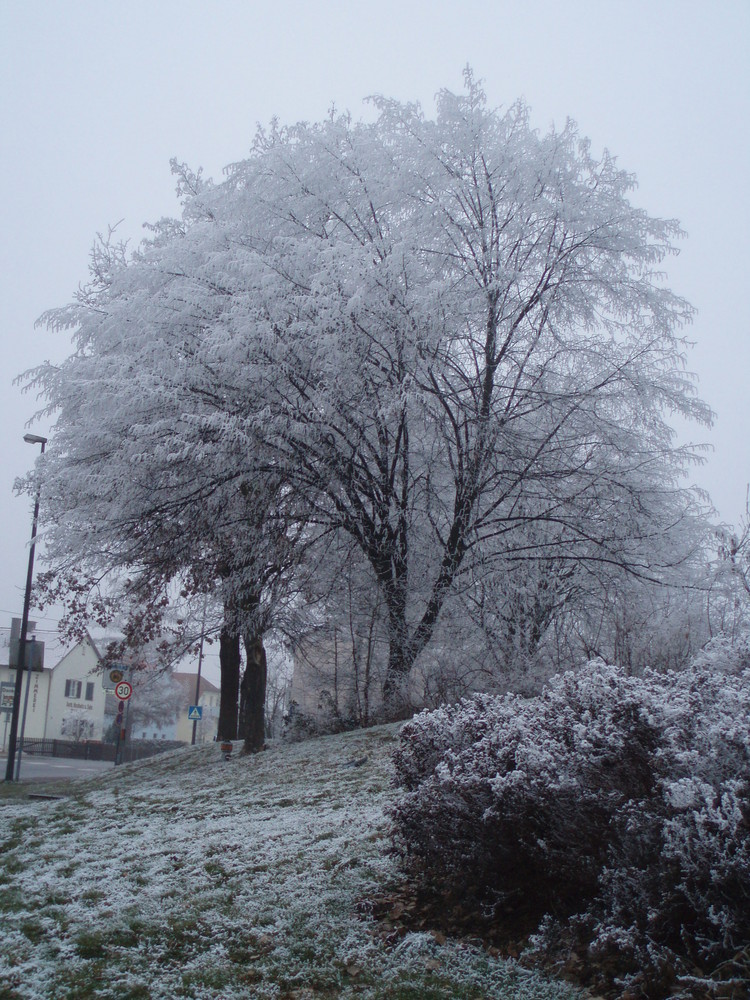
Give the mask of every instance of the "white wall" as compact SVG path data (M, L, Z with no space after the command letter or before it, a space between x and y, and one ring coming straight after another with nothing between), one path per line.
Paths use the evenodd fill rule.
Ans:
M24 734L30 738L43 738L45 733L46 713L52 671L47 668L40 672L32 671L30 675L30 685ZM0 749L6 750L12 713L3 711L0 715ZM15 685L16 672L5 665L1 665L0 670L0 685ZM26 691L27 675L23 679L18 727L18 735L20 735L24 701Z
M99 659L95 648L89 640L85 640L64 656L52 671L45 739L75 739L75 728L83 729L81 738L99 740L103 739L105 707L105 692L102 685L102 675L97 670ZM80 684L80 693L76 690Z

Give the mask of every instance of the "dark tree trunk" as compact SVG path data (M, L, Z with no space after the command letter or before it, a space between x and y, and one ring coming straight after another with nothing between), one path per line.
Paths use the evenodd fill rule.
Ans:
M246 636L244 642L246 654L246 666L242 681L240 695L240 737L244 739L243 752L251 753L262 749L265 741L265 708L267 673L266 653L260 636Z
M387 719L392 720L408 717L411 713L407 709L408 696L407 687L408 676L415 658L411 655L406 615L408 574L404 550L400 550L393 546L387 559L382 558L373 562L386 606L388 627L388 662L383 688L383 710Z
M414 713L410 701L408 687L409 676L413 663L413 659L407 657L404 646L391 638L387 670L383 688L383 709L387 720L392 721L408 718Z
M453 521L438 574L432 586L430 597L419 621L410 630L407 618L408 569L407 563L406 526L402 530L403 538L398 551L392 551L389 560L372 561L382 587L388 614L389 644L389 658L383 690L384 708L387 716L393 720L410 717L412 711L408 686L409 676L417 658L430 641L443 606L467 550L465 535L476 493L468 490L468 499L463 494L456 497Z
M409 696L408 681L415 657L411 654L406 617L406 599L404 587L400 587L396 592L392 587L386 595L388 612L389 640L389 654L386 675L383 687L383 709L388 720L406 719L412 715Z
M221 678L220 689L220 705L218 729L218 740L233 740L237 738L238 707L240 679L240 636L227 630L222 630L220 637L220 647L219 654Z

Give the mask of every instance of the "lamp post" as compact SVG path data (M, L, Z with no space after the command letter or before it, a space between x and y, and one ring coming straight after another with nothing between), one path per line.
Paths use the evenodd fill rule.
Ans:
M37 525L40 501L41 481L37 485L33 514L32 529L24 600L14 692L14 697L11 720L5 781L11 783L14 779L14 770L23 674L26 662L26 647L30 606ZM42 445L40 454L44 453L47 438L38 435L26 434L23 439L26 443Z

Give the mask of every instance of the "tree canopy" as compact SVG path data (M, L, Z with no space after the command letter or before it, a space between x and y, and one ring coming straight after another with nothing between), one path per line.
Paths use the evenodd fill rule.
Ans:
M664 580L694 554L701 529L699 497L681 484L686 465L696 454L675 444L672 416L709 423L711 416L686 369L684 330L693 309L665 286L660 267L682 234L676 221L653 218L629 200L636 181L606 152L597 159L573 122L540 135L522 101L503 111L488 108L482 88L467 71L465 93L440 93L434 119L415 106L378 98L372 123L332 112L324 122L258 130L250 155L215 184L175 163L182 213L153 225L151 235L132 253L108 239L99 241L91 257L91 279L71 305L44 315L43 323L73 332L75 351L61 367L44 366L29 375L58 419L45 458L46 540L52 570L88 579L110 576L139 598L174 584L221 593L229 630L252 638L314 587L323 559L354 546L359 584L364 576L381 604L388 651L384 696L397 699L456 598L479 606L488 587L511 588L528 609L530 577L554 582L555 603L579 588L603 585L613 572Z

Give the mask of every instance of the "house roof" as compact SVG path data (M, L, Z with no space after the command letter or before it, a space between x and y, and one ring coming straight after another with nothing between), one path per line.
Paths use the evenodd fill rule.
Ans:
M174 680L178 682L185 692L191 704L194 697L197 678L197 674L184 672L175 672L171 675ZM203 676L201 676L200 685L200 694L216 693L220 693L220 689L214 685Z

